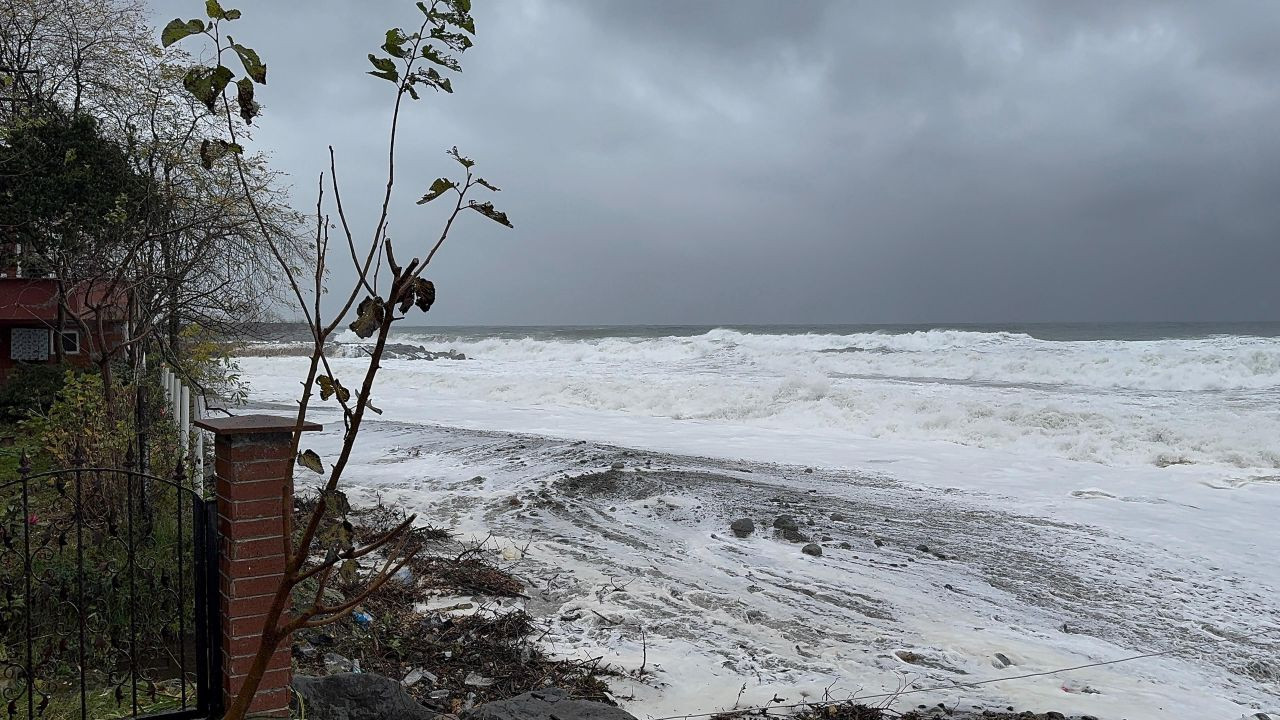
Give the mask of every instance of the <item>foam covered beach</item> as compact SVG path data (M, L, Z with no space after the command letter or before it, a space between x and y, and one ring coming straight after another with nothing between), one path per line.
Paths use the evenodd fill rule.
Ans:
M1171 707L1195 709L1197 717L1235 717L1280 707L1280 637L1268 636L1280 614L1280 562L1269 530L1279 510L1280 338L1230 329L1033 334L999 329L872 331L718 329L405 331L395 341L467 359L386 359L378 416L356 456L351 481L362 493L377 494L513 551L520 547L534 602L556 619L547 639L563 654L610 653L619 664L660 668L653 682L623 690L656 715L730 707L744 682L749 702L791 687L869 694L907 685L950 685L1167 650L1168 656L1072 674L933 693L933 700L1133 718L1160 717ZM251 346L240 361L256 403L287 403L302 376L303 358L253 356ZM785 513L824 551L815 559L771 531L768 524ZM352 344L333 368L353 375L365 362ZM761 531L737 539L728 523L752 517ZM315 449L338 441L336 415Z

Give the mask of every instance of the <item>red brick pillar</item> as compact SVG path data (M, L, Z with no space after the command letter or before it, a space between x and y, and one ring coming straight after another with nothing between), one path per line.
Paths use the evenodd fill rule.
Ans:
M321 430L321 426L308 422L298 429L295 419L261 415L199 420L196 425L215 434L215 489L220 537L219 556L223 699L225 708L238 692L258 650L265 617L283 576L285 562L282 532L284 514L292 511L294 457L289 454L294 430ZM287 717L291 676L291 643L284 641L275 652L250 707L250 715Z

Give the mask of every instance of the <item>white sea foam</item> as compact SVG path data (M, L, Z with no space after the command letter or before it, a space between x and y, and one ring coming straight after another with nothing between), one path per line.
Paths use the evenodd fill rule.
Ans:
M1158 391L1254 390L1280 388L1280 338L1228 337L1146 341L1042 341L1023 334L935 330L902 334L863 333L844 335L802 334L749 334L725 329L691 337L619 337L585 340L560 340L495 338L453 341L449 344L470 355L500 362L582 362L612 365L697 362L728 373L810 367L821 373L893 378L938 379L1004 383L1061 385L1071 387ZM438 336L407 336L422 342L438 342Z
M1118 465L1210 464L1241 471L1272 473L1280 464L1280 338L1223 335L1188 339L1045 341L1021 333L936 330L906 333L770 334L718 329L694 336L492 337L405 334L395 340L466 353L468 362L387 361L383 381L418 398L417 406L432 408L431 398L452 397L499 407L564 408L763 428L845 432L852 436L941 441ZM348 345L336 355L357 358L364 353ZM254 374L272 374L266 365Z
M422 335L395 340L464 352L469 361L386 359L374 400L383 412L366 425L344 480L355 502L378 496L474 536L528 549L531 577L558 578L547 642L568 658L608 658L623 668L652 667L659 682L615 687L651 716L714 711L745 702L764 702L779 692L888 693L905 681L927 686L1068 667L1187 645L1196 637L1254 638L1233 646L910 698L918 701L1055 709L1071 714L1155 720L1175 706L1196 717L1246 717L1276 708L1273 638L1258 635L1274 614L1280 567L1269 532L1280 504L1278 340L1235 336L1178 340L1049 342L1018 334L939 331L902 334L764 334L717 330L693 336ZM620 496L568 497L560 510L512 506L513 496L536 497L564 474L609 467L614 459L646 462ZM822 557L809 562L796 547L760 534L740 541L723 533L730 519L747 515L767 523L779 500L832 536ZM254 400L294 400L305 357L244 357ZM315 410L326 431L307 436L308 446L330 459L342 441L342 423L330 402ZM349 345L331 364L349 387L367 364ZM898 648L941 660L956 673L899 663ZM563 442L455 431L454 426L574 439ZM957 555L936 563L910 551L922 541ZM618 577L629 577L628 592L600 595L598 588ZM827 522L833 507L862 517L852 523ZM1003 671L989 662L998 651L1017 664ZM650 482L669 482L647 495L626 495ZM601 448L578 439L636 450ZM889 534L883 550L871 539Z

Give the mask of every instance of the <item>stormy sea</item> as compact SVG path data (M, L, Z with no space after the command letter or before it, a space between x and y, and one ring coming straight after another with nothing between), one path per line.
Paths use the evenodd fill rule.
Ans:
M396 333L372 400L382 412L367 422L345 482L354 503L380 498L478 541L527 581L529 607L549 623L543 641L555 654L647 670L618 678L614 694L642 718L701 712L774 700L899 695L899 706L1018 707L1115 718L1241 718L1280 707L1280 323L1251 324L1074 324L1014 326L890 326L407 328ZM297 328L278 328L274 338L245 344L238 361L255 407L284 408L295 399L307 364ZM352 385L367 363L367 352L350 332L331 349L334 371ZM336 451L343 426L335 407L321 405L312 417L327 427L307 440L322 455Z

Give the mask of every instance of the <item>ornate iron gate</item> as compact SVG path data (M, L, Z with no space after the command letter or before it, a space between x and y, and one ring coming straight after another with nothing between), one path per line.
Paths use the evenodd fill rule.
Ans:
M0 717L4 720L97 720L144 717L171 720L212 717L220 708L217 528L216 503L202 499L186 484L181 466L169 479L126 468L79 467L32 474L24 457L17 480L0 481Z

